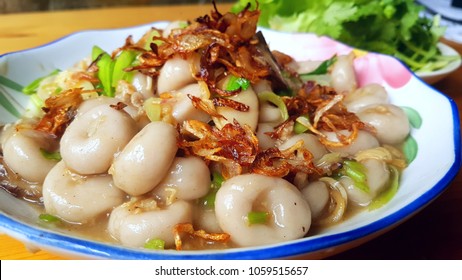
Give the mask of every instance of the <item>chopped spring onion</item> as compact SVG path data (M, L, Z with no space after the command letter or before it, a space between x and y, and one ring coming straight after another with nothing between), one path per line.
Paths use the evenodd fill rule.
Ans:
M162 108L160 102L160 98L157 98L151 97L144 101L143 106L144 109L150 121L152 122L156 121L160 121L161 119Z
M220 188L223 182L225 181L223 176L218 172L213 172L212 175L212 187L215 188Z
M155 37L159 37L161 36L158 30L153 29L149 35L149 37L144 46L144 49L149 50L151 49L151 43L153 43L159 46L165 42L161 40L156 40L152 39Z
M61 152L51 152L44 150L46 149L40 148L40 152L43 157L50 160L60 161L62 159L60 153Z
M219 189L224 181L224 180L223 176L219 173L217 172L213 172L212 175L212 180L211 187L208 193L198 201L203 206L208 209L213 209L215 205L215 202L216 194Z
M316 128L312 125L308 115L303 115L296 118L294 125L294 133L299 134L306 132L308 130L317 134L319 133Z
M374 210L380 208L391 200L397 192L399 187L399 179L400 175L398 169L392 165L389 165L390 175L389 184L388 188L381 193L373 200L369 206L369 210Z
M278 107L281 113L281 116L285 122L289 117L288 111L286 106L282 98L274 93L269 91L266 91L259 93L258 96L260 102L269 102L273 104Z
M164 250L165 246L165 241L161 239L154 238L149 240L145 243L144 248L154 250Z
M215 205L216 194L218 190L219 189L211 188L207 194L208 195L206 195L200 199L200 204L206 208L207 209L213 209Z
M241 77L237 77L231 74L225 88L228 91L235 91L240 89L245 90L247 90L248 89L250 85L250 81L249 81L246 79Z
M269 217L269 213L268 212L260 211L252 211L247 214L247 221L249 225L258 224L264 224L268 221Z
M296 134L300 134L305 132L309 129L308 128L298 122L295 122L294 126L293 130L294 128L294 133Z
M309 128L305 125L304 124L309 123L309 119L308 116L301 116L297 118L294 124L294 133L296 134L300 134L306 132L308 129ZM305 123L303 124L301 123Z
M22 89L22 92L27 95L31 95L36 93L40 84L43 80L47 78L55 75L59 73L61 71L57 69L47 75L36 79Z
M334 64L337 60L337 56L335 55L329 59L324 61L314 70L308 73L301 74L300 76L303 80L305 76L318 75L322 75L327 74L330 66Z
M341 174L349 177L353 180L355 187L367 193L369 192L369 187L367 184L367 180L366 171L367 171L364 165L359 162L351 160L345 160L342 167L340 171Z
M50 223L56 223L61 222L61 219L53 215L49 214L40 214L39 216L39 220L43 222Z

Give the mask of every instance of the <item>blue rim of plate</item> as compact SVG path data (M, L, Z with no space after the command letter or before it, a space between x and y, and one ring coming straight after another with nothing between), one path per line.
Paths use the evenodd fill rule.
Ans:
M461 139L459 113L457 106L452 99L423 82L420 77L411 72L413 76L432 90L446 98L449 102L452 110L453 126L454 161L444 176L429 190L401 209L374 222L358 228L340 233L308 239L301 239L288 243L283 243L274 246L207 251L183 251L179 252L174 250L156 251L143 250L106 243L97 242L77 237L69 236L37 227L16 220L0 211L0 229L24 242L36 245L41 249L49 248L64 254L79 255L83 258L155 260L214 260L235 259L239 260L250 259L254 260L261 259L277 259L292 258L306 254L314 253L334 247L344 245L376 233L390 229L404 221L419 211L439 196L448 186L458 173L461 167ZM72 36L88 32L128 30L166 23L161 21L152 23L129 27L113 29L101 29L78 31L62 37L48 43L33 48L0 54L0 57L42 48L54 44Z

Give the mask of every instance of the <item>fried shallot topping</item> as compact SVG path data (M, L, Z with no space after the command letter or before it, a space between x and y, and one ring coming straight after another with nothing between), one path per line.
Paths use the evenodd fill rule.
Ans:
M60 138L64 132L66 128L74 118L76 114L78 106L83 102L82 93L87 92L81 88L73 88L63 92L58 95L53 96L45 100L45 106L41 109L46 113L36 126L35 129L39 131L45 132L56 138Z
M294 60L289 56L279 52L271 52L261 33L256 33L259 10L251 11L247 8L237 14L230 13L220 14L216 8L211 14L200 17L186 27L173 31L166 37L160 32L151 39L159 43L151 44L151 50L142 53L140 58L141 64L132 68L152 76L156 76L166 61L174 57L180 57L189 61L195 77L205 94L200 97L188 95L194 107L207 113L212 117L220 119L226 118L217 112L217 107L227 107L245 113L251 108L247 105L228 98L240 93L242 88L227 90L223 83L229 75L246 79L252 86L263 80L270 81L272 87L282 89L281 82L293 95L280 97L287 108L289 118L278 126L270 135L280 143L289 138L293 133L294 123L303 117L310 133L316 134L325 146L345 146L355 140L360 129L373 130L359 120L357 116L346 109L342 102L343 96L330 87L318 85L314 82L302 83L297 74L286 70L286 65ZM251 172L280 177L302 173L318 176L322 173L313 163L313 155L299 143L283 151L276 148L261 151L255 134L247 125L231 120L220 129L212 123L205 123L194 120L188 120L178 125L179 136L178 145L184 154L199 156L209 163L213 162L218 163L225 179L244 173ZM330 141L324 132L335 132L339 141ZM127 40L125 48L134 44ZM345 130L350 131L348 135L340 134Z
M260 11L252 11L245 9L238 14L228 13L222 15L215 9L211 14L199 18L179 32L173 32L166 38L160 36L152 38L161 44L151 44L151 50L143 53L140 58L141 64L132 68L132 70L139 70L146 74L153 76L158 75L160 69L168 59L177 56L187 59L200 55L199 64L196 75L196 80L205 81L211 92L223 96L230 96L238 94L241 90L225 90L218 86L218 81L227 75L233 75L237 77L242 77L254 83L270 75L270 69L257 46L258 40L254 37Z
M228 242L230 238L230 235L226 233L208 233L203 230L195 230L192 224L188 223L181 223L173 226L173 231L176 249L178 251L182 250L182 246L181 233L185 233L195 237L201 238L208 241L219 242Z
M311 126L309 130L320 137L320 140L324 145L333 147L334 146L339 147L351 144L356 137L359 130L361 129L374 132L374 129L364 123L353 113L348 111L342 102L344 96L336 92L333 88L326 86L322 86L313 82L307 82L299 90L296 96L292 97L285 97L284 99L289 115L289 119L279 126L285 126L288 122L292 122L300 116L305 116L310 122ZM319 131L335 132L337 136L338 142L331 141L323 134ZM340 133L341 130L347 130L351 132L350 135L346 136ZM277 133L281 130L277 130L269 136L276 138L280 137Z
M196 120L188 120L183 123L180 128L179 139L179 147L183 149L186 154L199 156L203 158L207 161L213 161L221 164L223 168L222 172L225 178L229 178L241 174L244 170L252 165L256 157L258 150L258 139L251 129L246 125L242 126L236 122L227 124L221 129Z
M277 148L270 148L259 153L258 154L256 159L253 163L251 169L252 172L275 177L284 177L292 173L302 172L306 174L316 174L320 175L322 174L321 170L316 167L313 162L313 156L310 151L305 148L303 141L299 141L295 144L286 150L280 150Z

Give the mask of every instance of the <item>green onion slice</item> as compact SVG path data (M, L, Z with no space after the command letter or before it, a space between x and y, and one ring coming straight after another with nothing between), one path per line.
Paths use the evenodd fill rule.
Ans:
M329 59L324 61L314 70L308 73L304 73L300 75L301 78L305 77L303 76L320 75L327 74L330 66L334 64L337 60L337 56L335 55Z
M40 214L39 216L39 220L43 222L50 223L56 223L61 222L61 219L53 215L44 213L46 214Z
M312 125L308 115L303 115L296 118L294 125L294 133L299 134L306 132L308 130L315 132L318 130Z
M156 40L152 39L155 37L159 37L161 36L158 30L154 29L150 32L148 39L149 40L146 40L144 47L144 49L149 50L151 49L151 43L153 43L159 46L165 42L161 40Z
M294 125L294 133L296 134L300 134L305 132L312 126L307 115L303 115L299 117L298 117L295 122Z
M213 188L211 188L207 194L208 195L206 195L200 199L199 203L204 207L207 209L214 209L215 205L216 194L218 190L219 189Z
M265 91L258 94L258 99L259 97L260 102L269 102L277 106L281 113L281 115L284 121L286 121L289 117L288 111L286 106L282 98L273 92L267 91Z
M225 181L222 175L218 172L213 172L212 174L212 178L211 187L208 193L203 197L199 200L199 204L203 206L208 209L213 209L215 205L215 202L216 194L219 189L224 181Z
M366 171L367 171L364 165L359 162L351 160L345 160L343 163L342 169L340 171L341 174L349 177L353 180L355 187L367 193L369 193L369 187L367 184L367 178Z
M373 200L369 206L369 210L373 210L377 209L381 207L390 201L395 195L398 191L399 187L399 181L400 175L398 169L392 165L389 165L390 174L389 185L387 189L386 189L381 193Z
M212 187L215 188L220 188L223 182L225 181L224 178L221 173L217 172L213 172L212 175Z
M50 160L60 161L62 159L60 153L61 152L51 152L44 150L46 149L40 148L40 152L43 157Z
M154 250L164 250L165 246L165 241L161 239L154 238L149 240L145 243L144 248Z
M268 212L260 211L252 211L247 214L247 220L249 224L249 225L258 224L264 224L268 221L269 217L269 213Z

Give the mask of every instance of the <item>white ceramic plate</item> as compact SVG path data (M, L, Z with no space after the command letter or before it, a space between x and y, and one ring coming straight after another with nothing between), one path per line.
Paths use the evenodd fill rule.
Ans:
M438 43L438 47L443 55L454 56L459 56L459 58L451 62L443 68L435 71L427 72L416 72L417 76L418 76L422 79L429 84L433 84L443 79L455 71L460 67L462 63L462 59L459 53L454 49L446 44L442 43Z
M153 251L131 248L83 239L71 234L45 229L37 224L37 212L25 202L15 199L3 191L0 192L0 230L35 248L39 248L75 258L142 259L263 259L304 257L305 258L322 258L342 251L367 241L403 222L437 197L447 186L457 173L461 165L460 148L460 128L457 108L454 102L444 95L436 91L409 72L403 65L391 57L375 54L355 51L359 57L355 63L360 84L375 82L382 84L389 91L391 102L397 105L411 107L420 114L422 121L421 127L412 129L412 137L416 140L418 151L415 159L403 173L399 191L390 203L372 212L364 211L335 226L324 230L317 235L284 243L267 246L217 251ZM90 53L93 45L98 45L109 52L124 44L125 38L131 34L137 39L151 26L164 27L166 22L159 22L154 24L124 29L79 32L46 45L29 50L6 54L0 57L0 103L5 105L0 108L0 120L4 123L14 121L27 104L28 98L14 89L21 85L26 85L36 78L45 75L55 69L66 69ZM289 34L267 30L262 30L271 48L287 53L298 59L314 59L321 60L329 58L335 53L345 54L353 50L349 47L324 37L317 37L311 34Z

